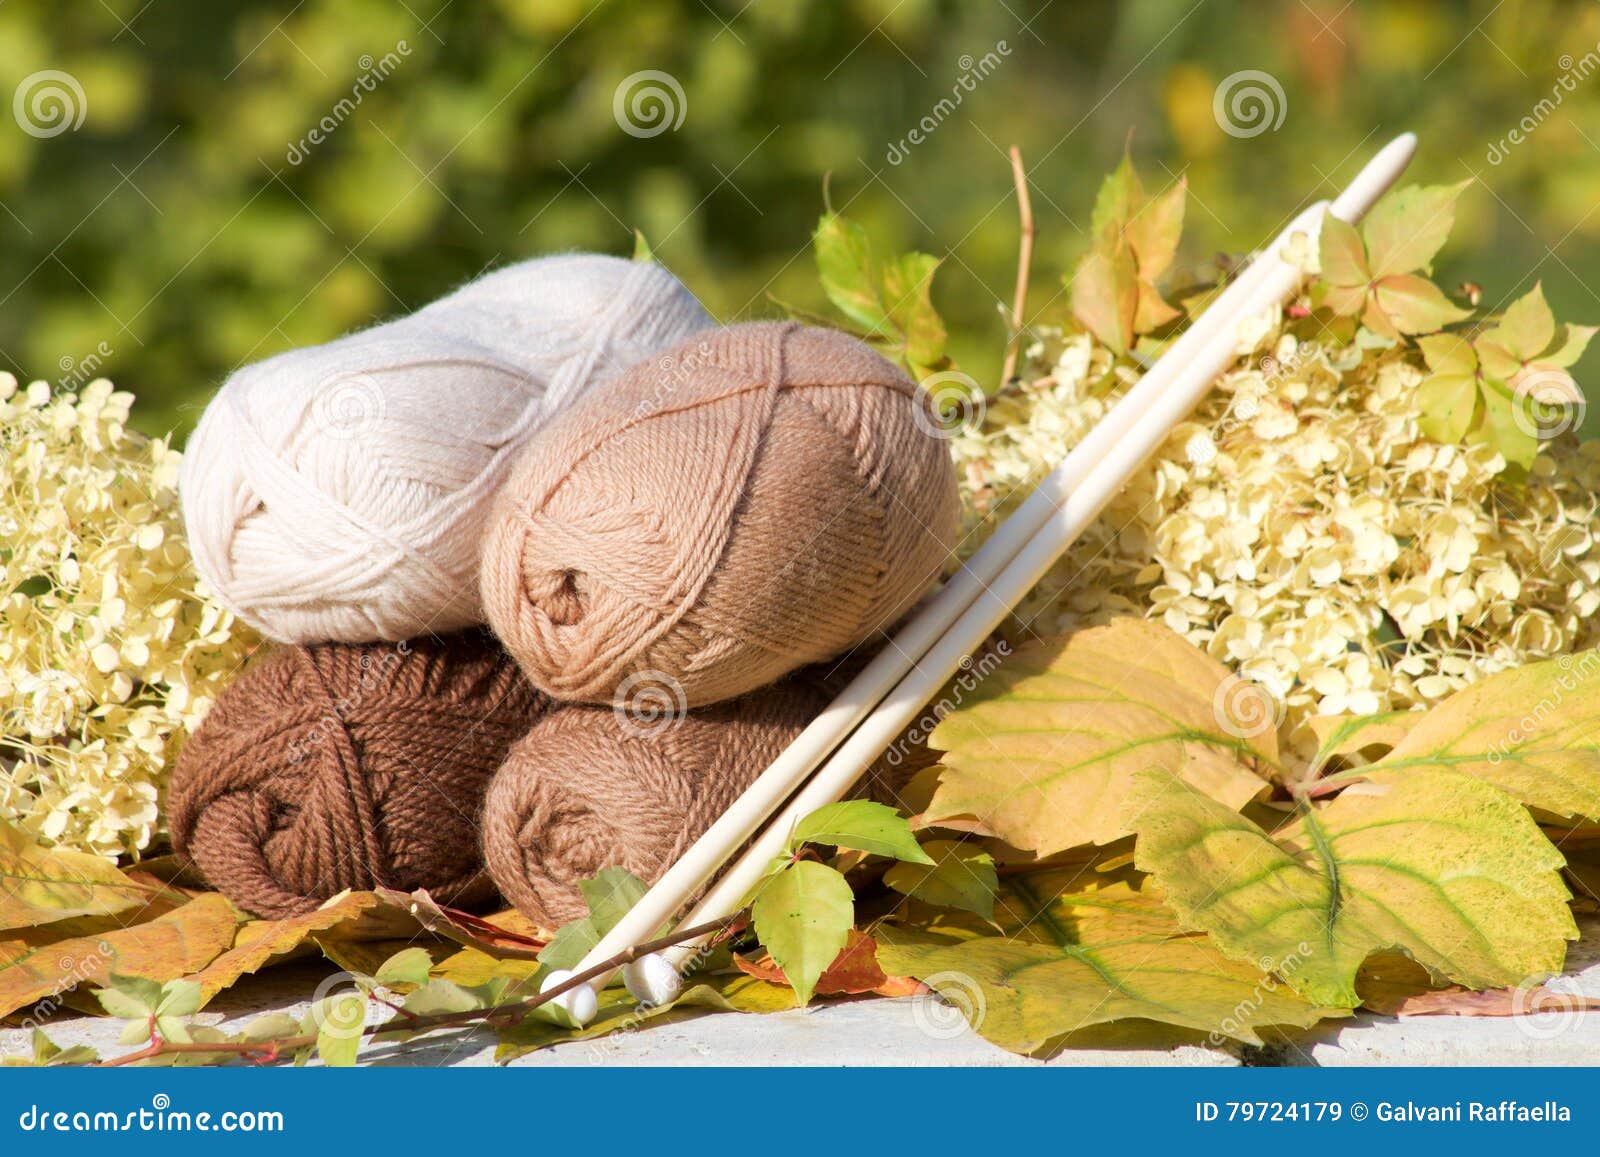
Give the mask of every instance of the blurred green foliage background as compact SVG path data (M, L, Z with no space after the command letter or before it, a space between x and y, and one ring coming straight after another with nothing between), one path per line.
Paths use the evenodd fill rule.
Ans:
M566 248L629 252L635 227L722 319L773 314L772 298L821 307L808 245L830 171L832 200L888 246L921 248L947 258L934 297L952 324L956 359L987 381L999 366L1018 235L1005 146L1024 149L1040 225L1032 314L1064 311L1059 277L1082 249L1093 190L1128 138L1152 186L1187 175L1192 193L1186 251L1194 260L1260 243L1297 207L1348 176L1387 137L1410 127L1423 135L1416 177L1435 182L1478 176L1437 280L1482 282L1488 303L1508 300L1540 278L1562 318L1600 323L1600 71L1585 72L1585 54L1600 53L1600 5L1586 2L1115 0L476 0L160 0L11 0L0 7L0 97L16 96L0 123L0 364L21 376L68 381L104 372L140 395L139 424L151 432L189 429L210 391L234 366L415 308L490 265ZM645 138L623 131L612 108L620 82L645 69L667 72L683 89L682 125ZM1244 69L1266 71L1282 88L1282 124L1251 137L1226 133L1213 108L1219 83ZM22 131L19 84L43 70L65 71L81 88L82 125L46 137ZM921 144L905 143L924 116L938 122ZM1523 118L1536 118L1525 144L1505 140ZM306 137L326 116L337 124L320 144Z

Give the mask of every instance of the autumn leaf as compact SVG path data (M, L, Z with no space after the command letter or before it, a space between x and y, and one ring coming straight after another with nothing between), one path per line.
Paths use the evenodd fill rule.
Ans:
M1457 692L1427 712L1418 714L1406 733L1374 768L1360 770L1362 776L1380 768L1408 772L1418 769L1446 769L1490 783L1529 806L1556 817L1600 821L1600 652L1579 653L1494 674Z
M590 915L571 922L561 928L536 958L551 969L571 969L605 936L648 889L641 880L622 868L608 868L600 871L593 879L582 881L578 886L590 910Z
M1089 332L1118 355L1127 353L1138 335L1149 333L1180 318L1183 314L1166 301L1155 284L1175 259L1182 232L1186 201L1186 181L1181 179L1164 193L1148 197L1127 152L1116 170L1101 184L1091 220L1092 245L1068 279L1073 313Z
M879 962L888 971L915 976L938 991L987 1039L1016 1053L1033 1053L1074 1031L1125 1019L1150 1020L1256 1044L1259 1029L1268 1025L1308 1026L1344 1010L1311 1005L1256 968L1230 960L1204 937L1185 933L1148 884L1142 889L1129 880L1078 867L1005 879L996 908L998 930L962 913L920 927L878 926Z
M239 928L231 947L189 976L200 986L203 1000L207 1001L240 979L312 943L315 936L348 927L385 906L385 902L373 893L346 893L313 912L280 920L249 922Z
M240 920L237 912L223 896L213 893L201 896L149 922L86 936L32 945L20 942L0 942L0 1017L85 983L107 984L111 972L161 982L176 979L205 966L230 947Z
M919 983L906 978L887 976L877 961L877 943L873 937L852 929L848 935L846 946L835 960L823 971L816 984L815 993L819 997L871 994L893 997L911 995L921 990ZM735 966L745 974L774 984L788 985L789 981L783 971L768 953L753 959L736 954L733 958Z
M0 819L0 930L26 928L78 916L116 914L148 902L158 891L131 880L114 865L100 857L60 848L50 850L29 839L18 827Z
M1267 961L1297 993L1319 1004L1352 1008L1359 1002L1354 980L1365 959L1378 951L1404 951L1439 976L1473 988L1498 987L1560 972L1567 941L1577 936L1559 871L1563 860L1518 801L1478 779L1434 766L1363 771L1364 780L1325 805L1305 809L1272 835L1163 770L1140 771L1128 804L1130 825L1137 828L1136 865L1153 876L1184 927L1206 931L1226 954L1242 960Z
M482 917L440 904L424 889L406 893L380 887L376 894L392 907L406 913L431 932L464 945L481 947L493 953L533 958L547 946L550 937L541 930L533 928L527 920L514 912Z
M888 887L929 904L972 911L986 918L992 917L998 884L994 857L976 845L950 840L933 840L924 845L923 850L930 859L929 864L897 863L889 868L883 880Z
M931 298L933 280L941 261L930 255L914 251L877 260L864 228L831 211L822 217L812 237L819 276L827 298L858 330L859 334L906 368L918 381L953 368L946 354L947 330Z
M1160 624L1130 617L1064 637L1024 644L939 724L929 742L944 753L940 783L926 818L972 815L1014 847L1044 855L1085 844L1106 844L1129 834L1123 804L1133 772L1152 766L1168 768L1232 808L1241 807L1265 786L1252 765L1276 766L1277 738L1270 728L1243 726L1229 716L1228 692L1239 680L1188 641Z
M1316 301L1340 316L1359 317L1369 330L1395 342L1403 335L1428 334L1471 316L1471 311L1454 306L1438 287L1423 276L1454 225L1454 204L1469 182L1451 186L1409 186L1390 193L1371 210L1360 230L1330 215L1323 222L1319 245L1321 275L1313 296Z

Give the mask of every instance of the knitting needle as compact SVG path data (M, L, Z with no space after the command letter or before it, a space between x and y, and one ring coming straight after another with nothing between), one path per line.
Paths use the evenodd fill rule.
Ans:
M696 914L733 910L779 850L800 816L840 797L1045 572L1209 389L1211 382L1235 357L1234 322L1277 306L1298 289L1301 271L1278 258L1282 247L1294 231L1314 232L1327 205L1321 203L1301 214L1235 284L1202 315L951 581L893 641L593 949L579 968L588 967L652 932L674 914L835 745L839 750L695 909ZM1415 150L1415 137L1407 133L1386 146L1335 201L1331 211L1344 220L1358 220L1403 171ZM668 957L679 961L693 949L685 945Z

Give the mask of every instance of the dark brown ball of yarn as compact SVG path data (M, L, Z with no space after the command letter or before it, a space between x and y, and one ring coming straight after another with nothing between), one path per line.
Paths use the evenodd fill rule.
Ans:
M623 711L584 705L563 706L536 723L512 750L491 786L484 814L483 839L487 867L503 896L537 924L553 929L588 912L577 885L607 867L621 867L652 884L701 835L829 701L828 689L814 681L790 680L734 700L663 717L633 718Z
M179 758L168 796L174 843L224 895L256 915L279 918L307 911L345 889L426 889L443 903L480 906L495 895L481 862L479 824L486 789L510 747L549 706L493 640L481 630L396 644L325 644L284 648L244 674L224 693Z

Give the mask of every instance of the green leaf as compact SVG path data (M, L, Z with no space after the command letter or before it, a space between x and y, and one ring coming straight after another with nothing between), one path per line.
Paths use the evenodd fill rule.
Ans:
M987 918L992 918L998 881L993 857L975 845L949 840L929 841L923 850L933 859L929 865L896 863L884 875L884 883L890 888L933 905L971 911Z
M1140 279L1149 284L1164 274L1175 258L1181 238L1185 213L1187 188L1186 179L1179 179L1168 191L1147 201L1132 214L1125 227L1125 234L1135 256Z
M316 1042L316 1054L324 1065L330 1067L350 1067L355 1064L362 1042L362 1028L365 1018L365 998L359 994L347 992L328 998L321 1003Z
M1418 385L1417 394L1421 410L1418 419L1418 427L1424 435L1440 443L1459 444L1469 432L1478 413L1479 386L1475 376L1435 374Z
M428 981L433 962L428 950L418 947L410 947L392 956L379 967L374 978L378 984L390 987L401 984L422 985Z
M802 1005L809 1002L819 977L843 950L854 921L854 898L849 885L841 874L829 866L805 859L793 863L764 887L751 908L756 935L789 980Z
M1482 340L1497 346L1506 351L1519 365L1537 357L1553 344L1556 333L1555 319L1544 297L1541 283L1537 283L1531 291L1511 304L1504 312L1498 324L1485 333Z
M158 982L144 978L125 976L114 973L109 976L109 987L94 990L94 994L101 1005L110 1016L130 1019L147 1018L154 1015L163 998L163 986Z
M573 968L647 891L647 885L624 869L608 868L600 871L595 878L579 884L580 891L590 909L590 915L563 926L538 955L539 962L551 968Z
M167 982L162 987L162 993L155 1010L158 1017L184 1017L198 1012L203 1002L203 991L201 985L194 980L180 979Z
M800 820L791 839L791 845L814 843L858 850L911 863L932 865L933 861L918 844L907 822L894 808L869 800L847 800L821 807Z
M1600 331L1600 327L1565 325L1555 347L1542 355L1541 361L1551 365L1566 368L1576 363L1583 355L1596 332Z
M1492 784L1524 803L1561 819L1600 822L1600 652L1590 650L1497 673L1469 686L1422 714L1389 754L1375 766L1381 769L1447 768Z
M940 264L940 260L930 255L912 252L884 263L882 275L883 297L889 319L900 333L904 355L909 362L919 366L932 367L944 360L947 339L946 327L931 300L932 279Z
M1431 767L1365 771L1361 781L1324 806L1306 810L1272 835L1163 770L1140 772L1128 807L1138 829L1135 864L1152 875L1184 926L1208 932L1223 951L1239 960L1266 961L1297 993L1318 1004L1354 1008L1356 972L1372 953L1402 951L1438 975L1475 989L1515 985L1561 971L1566 941L1577 935L1559 870L1564 861L1519 802L1470 775Z
M1455 202L1469 184L1470 180L1449 186L1409 186L1393 191L1378 202L1366 217L1362 229L1373 277L1377 279L1429 270L1434 257L1447 239L1453 227Z
M1538 453L1540 442L1536 430L1529 428L1525 415L1519 414L1517 402L1512 392L1501 383L1486 381L1481 383L1480 396L1482 407L1481 423L1471 432L1471 437L1491 445L1511 464L1525 471L1531 466Z
M1091 233L1098 237L1106 235L1108 231L1121 232L1144 201L1144 193L1129 151L1125 149L1123 156L1116 169L1103 180L1098 190L1091 217Z
M823 288L830 301L848 318L871 334L882 337L893 335L895 327L881 299L879 288L880 282L872 259L869 241L864 228L834 213L827 213L821 219L813 237L818 269Z
M1441 333L1422 336L1417 339L1417 344L1429 369L1436 374L1450 376L1465 376L1475 379L1479 368L1478 358L1470 341L1458 334Z
M634 247L631 260L638 262L655 263L655 257L652 249L642 230L634 229Z
M937 726L929 745L945 753L938 787L925 816L929 821L972 815L1014 847L1044 855L1087 844L1105 844L1130 834L1123 803L1134 772L1150 766L1167 767L1235 809L1263 790L1264 780L1252 767L1277 765L1276 707L1259 691L1164 625L1128 617L1102 626L1022 645Z
M989 1041L1018 1053L1033 1053L1078 1030L1126 1019L1151 1020L1253 1044L1261 1041L1257 1030L1268 1025L1308 1026L1344 1010L1311 1005L1256 968L1230 960L1204 937L1185 934L1148 883L1142 888L1082 866L1011 877L1003 882L995 913L1000 934L959 914L943 923L912 929L885 923L876 928L879 964L889 973L916 977L939 992L952 1009L923 1011L938 1024L958 1012Z

